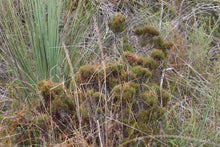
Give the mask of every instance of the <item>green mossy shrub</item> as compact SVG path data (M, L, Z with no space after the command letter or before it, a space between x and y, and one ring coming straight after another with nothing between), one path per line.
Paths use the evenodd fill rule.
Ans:
M115 63L111 63L107 64L107 66L106 70L107 74L113 74L114 77L115 75L115 77L119 75L121 75L123 69L123 65L121 63L117 62Z
M173 47L174 43L173 45L173 42L169 41L163 43L163 48L166 49L171 49L169 48Z
M143 102L147 105L151 107L153 107L157 105L157 97L156 97L154 92L152 91L147 91L149 92L145 92L141 94L141 100L143 100Z
M156 37L152 37L150 41L151 42L153 43L155 48L162 49L164 42L163 38L160 36L154 36Z
M129 63L131 65L136 65L138 60L137 56L132 53L128 52L124 52L122 58L123 56L124 61Z
M148 68L152 70L157 68L159 65L152 57L139 57L137 61L137 64L142 66L146 68Z
M103 68L99 67L97 63L94 63L97 65L92 66L88 65L90 66L85 65L81 67L80 67L79 71L76 75L76 80L77 84L79 87L83 87L83 89L94 89L95 92L100 90L101 86L106 82L107 90L109 90L109 91L115 86L119 84L123 81L125 80L124 73L125 73L125 69L123 64L119 62L114 62L116 63L106 63L105 71L105 75ZM105 76L106 73L106 78Z
M140 45L143 46L149 45L154 48L157 48L152 50L151 57L152 57L156 60L164 60L167 55L167 50L168 50L173 46L173 42L169 41L164 41L162 37L160 35L159 31L158 31L152 26L147 25L143 27L139 27L134 30L135 35L139 36L140 40ZM139 59L138 64L142 64L143 60L144 59ZM158 67L158 64L157 65Z
M160 35L160 33L155 27L148 25L144 25L146 26L136 28L134 32L136 36L137 34L138 36L143 35L143 36L146 35L156 36Z
M58 83L54 83L50 81L42 80L44 81L39 82L39 84L37 86L40 91L42 96L43 96L43 99L41 103L38 108L44 110L39 110L42 112L46 111L42 108L47 108L45 109L49 112L55 113L55 111L59 110L64 109L72 111L74 108L73 100L72 100L70 96L68 96L65 92L65 90L62 84Z
M155 37L160 38L160 48L155 50L151 51L151 57L147 57L135 55L132 51L127 50L123 53L122 57L123 61L119 62L111 63L106 63L106 87L107 85L106 97L108 100L108 108L113 114L117 113L119 120L128 125L150 134L160 131L157 127L158 123L163 120L163 116L166 110L170 95L167 93L157 85L152 83L159 83L160 79L157 75L161 76L161 69L159 68L161 61L165 61L166 57L166 49L161 49L165 43L159 35L159 33L153 33L148 30L145 37ZM92 85L92 91L88 95L88 91L91 87L83 87L87 90L86 96L90 98L93 102L84 100L83 108L87 108L88 111L81 110L87 115L89 111L90 118L86 115L82 117L85 127L88 123L92 124L91 116L93 116L100 120L103 120L103 116L102 113L105 113L104 106L105 102L104 95L100 92L104 84L105 77L104 72L102 68L101 68L91 75L94 77L90 84ZM124 138L123 142L138 136L142 136L144 135L135 129L124 126L123 129L123 134ZM80 87L80 82L84 82L79 80L78 83ZM144 85L148 85L147 89Z
M154 49L151 54L151 57L156 60L164 60L165 59L165 55L163 51L158 49Z
M53 112L64 110L69 113L73 111L74 111L75 107L73 104L73 100L72 100L68 97L65 97L61 98L57 98L52 101L50 109L48 106L48 111L49 113L51 109L52 113L55 113Z
M100 103L104 101L104 94L103 94L100 92L97 92L93 93L92 97L94 100L97 105L100 101Z
M146 25L142 27L138 27L134 30L134 34L138 36L139 36L140 40L140 44L141 46L145 46L151 42L152 41L150 41L152 37L159 36L160 34L160 33L155 27L148 25Z
M96 67L93 65L83 65L85 66L81 66L79 70L80 78L81 82L89 82L89 80L93 80L94 79L94 75L96 71Z
M125 70L123 65L122 64L122 63L117 62L115 63L110 63L106 64L106 69L105 67L106 75L106 85L108 90L110 90L115 86L118 84L120 84L124 79L124 74ZM104 71L102 68L100 71L99 70L96 76L96 83L100 83L101 85L103 84L105 80ZM96 87L95 85L94 87Z
M117 85L113 88L111 92L113 96L114 102L119 103L120 101L121 99L123 104L129 103L133 103L136 97L137 92L136 88L137 88L136 84L132 82L128 82L130 83L126 83L123 85Z
M164 41L162 37L160 36L154 36L156 37L152 37L150 41L153 45L154 43L154 48L160 49L164 51L164 52L169 49L173 46L173 42L169 41Z
M170 98L170 94L163 89L161 89L158 85L153 83L154 84L149 84L148 87L145 87L145 93L150 93L156 97L159 105L160 107L161 103L162 101L162 107L165 107L167 104Z
M123 31L124 31L125 27L125 23L126 17L120 13L116 13L115 15L114 13L112 20L108 22L108 25L111 30L115 33L119 33Z
M52 100L54 100L59 94L59 96L64 94L64 91L61 84L60 86L59 83L56 84L50 81L42 80L44 81L39 82L37 86L38 89L41 93L44 99L46 104L50 103L48 102Z
M141 67L142 66L136 65L138 66L135 66L131 68L131 72L132 72L134 77L130 78L132 79L141 80L142 82L146 82L152 75L151 71L149 69Z
M72 122L76 122L76 108L74 102L73 96L70 95L65 92L67 91L61 83L54 83L50 81L43 80L37 85L39 90L40 90L42 97L42 99L37 107L37 109L43 116L47 114L51 114L51 117L53 121L53 123L56 123L56 126L60 128L57 130L60 130L65 131L70 133L67 127L65 126L68 126L70 121Z

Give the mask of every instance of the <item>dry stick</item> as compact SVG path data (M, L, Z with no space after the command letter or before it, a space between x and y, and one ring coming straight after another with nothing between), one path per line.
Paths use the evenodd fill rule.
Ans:
M120 53L117 43L118 45L118 37L117 33L114 33L114 44L115 58L116 58L118 54L120 57L121 53Z
M102 63L104 74L104 84L105 92L104 96L105 102L105 114L107 117L107 101L108 101L106 97L107 93L106 84L106 66L104 61L104 57L102 44L98 28L96 21L96 19L97 18L93 17L94 21L94 25L97 35L99 44L99 48L101 52L101 57ZM107 145L108 139L107 135L108 127L107 118L105 118L105 131L106 143L106 147Z
M181 24L182 14L182 8L185 0L182 0L179 10L179 20L177 28L178 27L179 30Z
M98 133L99 139L100 139L101 147L103 147L101 136L100 125L99 124L99 120L97 120Z
M114 32L114 44L115 56L116 57L118 49L117 46L117 36Z
M160 84L160 88L162 88L164 77L165 79L165 75L166 71L170 71L171 70L182 78L185 77L183 75L178 72L175 68L166 68L168 69L164 69L162 72L162 74Z
M74 92L74 97L76 98L75 101L76 99L77 110L76 108L77 114L77 116L79 120L79 127L80 133L82 133L81 120L80 114L79 101L77 90L78 89L75 79L75 75L73 71L73 67L69 56L68 51L66 48L65 44L63 42L64 51L66 55L67 60L70 68L71 75L71 79L73 83L73 87L74 85L73 89L75 89Z
M179 10L179 15L181 19L182 12L182 8L185 0L182 0Z
M161 30L162 21L163 17L163 6L164 8L163 0L161 0L161 10L160 19L159 26L159 30Z
M162 98L162 91L163 81L165 77L166 71L170 71L171 70L178 75L183 78L184 76L177 72L178 71L174 68L166 68L168 69L163 69L161 78L160 83L160 92L161 96L160 94L161 98L161 108L163 103Z

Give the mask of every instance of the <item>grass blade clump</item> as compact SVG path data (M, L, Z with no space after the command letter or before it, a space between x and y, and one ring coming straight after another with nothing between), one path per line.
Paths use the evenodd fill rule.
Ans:
M28 5L28 14L26 15L27 19L27 27L29 35L29 38L33 52L33 56L35 61L37 73L38 73L38 80L53 78L55 78L57 70L58 58L58 48L57 48L59 44L59 28L61 11L62 5L62 1L58 0L54 1L53 0L41 1L43 0L31 1L27 0L27 2L31 5Z
M28 0L23 1L5 1L0 3L1 7L1 29L3 40L5 44L4 50L8 56L7 61L13 66L15 73L19 79L31 83L35 83L43 79L53 79L56 75L56 71L58 60L58 49L57 47L59 43L59 31L60 17L62 5L62 1L58 0L55 1L51 0L45 0L47 1L39 0L34 1ZM8 21L12 21L9 23Z

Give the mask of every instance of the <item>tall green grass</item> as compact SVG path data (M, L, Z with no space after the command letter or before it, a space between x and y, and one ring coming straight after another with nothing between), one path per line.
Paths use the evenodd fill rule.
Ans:
M7 61L9 61L11 65L15 65L15 69L17 77L21 80L25 80L26 82L35 83L40 80L44 79L54 78L56 75L56 71L58 60L57 61L58 53L58 49L56 48L59 44L59 31L60 17L62 5L62 1L55 1L49 0L43 1L39 0L33 1L25 0L27 1L7 1L1 2L1 6L2 10L1 15L1 23L3 35L3 39L8 45L4 48L7 55L8 53Z
M59 0L45 0L47 1L37 0L35 1L27 0L27 10L29 10L25 12L25 17L27 21L26 26L31 47L35 64L37 76L37 80L48 79L56 79L57 69L58 63L58 56L59 36L59 29L61 14L62 5L63 1Z
M61 46L63 42L70 46L69 51L73 62L78 60L81 48L76 46L82 44L84 41L92 22L90 22L91 17L95 12L89 1L85 9L85 3L81 0L78 2L78 6L76 10L74 10L72 5L67 5L68 1L58 0L38 0L34 1L30 0L21 0L19 1L0 1L1 13L0 23L3 41L5 45L2 52L6 55L6 60L9 64L17 78L30 84L34 84L44 79L49 79L53 81L58 81L62 79L62 74L63 76L66 70L68 73L68 65L65 59L65 55ZM87 52L83 54L85 56Z

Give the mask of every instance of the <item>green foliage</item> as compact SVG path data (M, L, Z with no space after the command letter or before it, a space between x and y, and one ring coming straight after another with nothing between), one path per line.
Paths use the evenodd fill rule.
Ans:
M130 65L135 65L138 59L136 56L136 55L133 54L128 52L124 52L123 55L123 59L127 61Z
M108 22L108 25L111 30L115 33L119 33L123 31L124 31L125 27L125 20L126 20L125 16L120 13L116 13L115 15L114 13L112 20Z
M51 108L48 108L48 112L50 109L52 112L61 111L59 110L64 110L69 113L69 112L74 111L75 107L73 104L73 100L72 102L71 98L67 97L59 97L61 98L56 98L56 99L52 101Z
M149 25L144 25L146 26L136 28L134 32L135 34L140 36L141 35L145 35L158 36L160 34L158 30L154 27Z
M104 95L100 92L97 92L93 93L92 97L97 104L100 100L100 102L104 101Z
M158 46L161 42L162 41L163 41L159 35L160 35L159 31L154 27L149 25L144 25L146 26L136 28L134 31L134 34L138 36L139 36L140 40L140 44L141 46L145 46L149 44L149 43L153 43L156 39L156 41L155 45Z
M159 31L155 28L151 26L147 25L143 27L139 27L134 30L135 35L139 36L140 38L140 44L141 46L145 46L149 44L151 44L153 47L161 50L165 53L166 53L166 49L170 49L173 45L174 44L170 41L165 42L163 39L160 35ZM160 52L161 53L157 52L159 53L155 53L153 54L158 54L156 55L155 55L155 59L164 59L163 55L162 54L164 53ZM139 63L140 65L142 61L141 60L143 59L140 59ZM158 56L157 55L160 54L161 54L160 57Z
M169 48L173 47L174 43L173 45L173 42L169 41L163 43L163 48L167 49L171 49Z
M165 59L165 55L163 51L158 49L154 49L151 54L151 57L157 60L161 60Z
M43 101L41 103L38 107L39 111L45 112L45 108L46 108L48 112L55 113L58 111L63 110L67 111L68 113L72 111L72 113L75 107L72 100L65 92L65 90L60 83L54 83L50 81L43 80L37 85L40 92L43 97Z
M64 92L61 85L53 83L54 82L44 80L40 82L39 82L37 86L43 97L46 103L49 103L50 100L54 100L58 95L62 95L61 96L65 93Z
M69 73L69 66L65 60L65 56L63 53L63 49L59 47L63 42L69 45L81 43L87 33L90 26L94 22L90 22L95 12L93 7L91 7L91 2L87 1L77 0L77 4L65 6L69 2L60 0L36 0L38 1L27 0L23 1L19 0L17 1L14 0L10 1L0 2L0 24L1 39L3 44L8 44L3 49L5 58L10 70L13 70L12 75L17 77L20 86L25 87L24 90L27 96L29 92L27 88L35 91L35 87L30 85L36 84L44 79L51 80L57 83L63 75ZM69 51L70 57L77 67L79 63L79 58L86 55L88 52L79 53L80 49L78 48L71 48ZM68 11L73 8L74 6L75 12ZM10 18L10 24L8 21Z
M127 101L132 102L135 98L137 89L136 91L135 86L133 83L125 83L123 86L123 92L122 90L123 95L123 97L122 95L123 100L129 100Z
M151 39L152 44L153 43L155 48L162 49L162 50L169 49L173 46L173 42L169 41L165 42L161 36L156 36L152 38Z
M137 115L138 122L143 123L147 124L146 123L148 122L149 112L148 110L143 109L139 111Z
M114 100L116 102L120 102L120 101L122 97L122 103L125 104L128 102L132 103L134 100L135 99L137 90L135 88L135 84L131 83L126 83L123 85L117 85L112 89L111 93L113 94Z
M117 63L108 63L107 66L106 71L107 75L112 75L113 77L117 77L123 73L123 65L119 62L115 62Z
M137 64L150 69L154 69L158 67L158 63L151 57L139 57L137 61Z
M151 41L155 44L155 48L162 48L164 43L164 41L162 37L160 36L156 36L152 38L151 37Z
M144 102L145 103L150 106L155 106L157 103L157 97L156 97L154 92L152 91L148 91L150 92L146 92L142 93L141 98Z
M91 78L93 78L94 73L95 75L95 70L96 70L95 66L91 65L83 65L85 66L81 66L79 70L81 80L85 82L86 82Z
M158 101L160 104L160 106L162 101L162 105L164 108L167 104L170 98L170 94L163 89L161 88L156 84L149 84L149 87L146 87L146 94L149 94L149 96L155 97Z
M55 78L55 74L57 73L58 55L58 49L57 47L59 43L59 28L61 11L62 5L62 1L60 0L52 1L54 0L47 0L44 4L40 1L33 1L29 0L30 6L30 8L28 12L26 17L30 17L30 20L26 22L31 23L27 26L29 26L28 31L31 43L31 44L34 54L33 53L37 66L36 65L38 73L42 73L39 79L41 80L44 78L48 79L49 78Z
M127 52L134 53L134 51L133 47L129 45L128 40L128 36L124 36L123 39L123 44L122 48L124 52Z
M149 78L152 76L151 70L150 72L149 69L141 67L142 66L135 66L131 69L131 73L132 71L135 76L135 79L140 79L144 82Z

